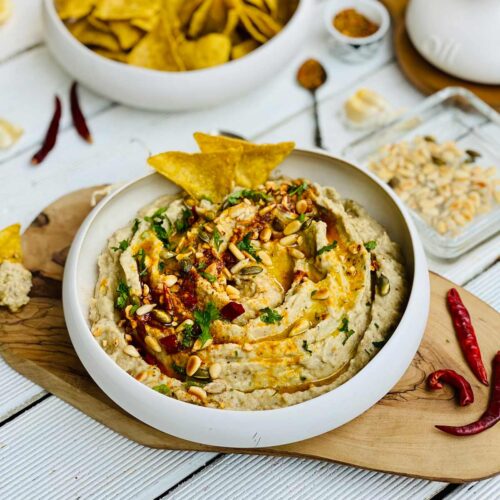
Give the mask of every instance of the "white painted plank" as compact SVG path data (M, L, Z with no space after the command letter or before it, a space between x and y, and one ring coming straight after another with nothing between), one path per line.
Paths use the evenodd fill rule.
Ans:
M495 476L497 477L487 480L460 485L458 488L447 496L445 500L468 500L473 498L476 500L496 500L500 498L500 476Z
M471 281L465 288L489 304L498 311L500 311L500 262L497 262L495 265ZM496 249L500 248L498 245Z
M226 455L217 460L164 497L170 500L185 500L203 497L204 500L219 500L226 499L243 500L257 498L279 500L331 498L338 500L355 498L359 500L381 498L387 500L404 498L421 499L430 498L444 487L446 483L438 483L373 472L320 461L314 461L306 459L235 455Z
M0 434L0 498L10 499L47 498L52 500L84 498L129 499L153 499L207 462L215 454L158 450L143 447L118 435L55 397L51 397L1 427Z
M41 42L42 38L41 0L13 0L13 13L11 18L4 24L0 26L0 62L1 62Z

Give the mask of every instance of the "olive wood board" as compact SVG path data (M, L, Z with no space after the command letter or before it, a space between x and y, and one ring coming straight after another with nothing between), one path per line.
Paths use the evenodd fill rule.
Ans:
M494 108L500 111L500 85L490 85L471 82L446 73L430 63L416 50L409 37L405 22L405 11L409 0L381 0L390 12L393 23L393 40L395 53L399 66L409 82L426 95L434 93L446 87L454 86L465 87Z
M396 386L378 403L365 413L342 427L320 436L294 444L263 449L224 449L206 446L174 437L158 431L129 415L109 399L94 382L78 359L66 330L61 303L61 282L66 255L75 233L90 209L90 198L96 188L88 188L67 195L56 201L39 214L23 235L24 261L34 277L30 303L15 314L0 310L0 351L8 364L26 377L116 432L143 445L156 448L266 454L306 457L331 461L380 471L449 482L463 482L489 477L500 472L500 425L475 436L460 438L445 434L434 428L434 424L460 425L473 421L486 409L489 391L475 379L462 357L445 303L445 293L453 284L435 274L431 274L431 311L424 339L411 365ZM462 297L471 312L489 375L493 357L500 344L500 315L485 303L459 287ZM463 374L472 384L476 400L473 405L463 408L457 405L449 387L433 393L425 389L425 379L430 372L442 368L451 368Z

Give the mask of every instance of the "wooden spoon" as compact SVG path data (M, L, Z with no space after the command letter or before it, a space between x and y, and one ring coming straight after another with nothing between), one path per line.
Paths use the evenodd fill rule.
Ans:
M302 64L297 73L297 80L300 85L311 93L313 100L313 106L315 125L315 134L314 139L316 147L323 149L323 144L319 122L318 105L316 91L327 81L327 74L325 69L320 62L314 59L308 59Z

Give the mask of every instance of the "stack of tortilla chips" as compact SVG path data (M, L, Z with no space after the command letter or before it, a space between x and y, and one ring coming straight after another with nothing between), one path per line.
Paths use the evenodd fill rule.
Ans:
M219 65L246 55L275 36L293 15L299 0L54 0L57 12L75 38L98 54L117 61L162 71L178 71L195 70Z

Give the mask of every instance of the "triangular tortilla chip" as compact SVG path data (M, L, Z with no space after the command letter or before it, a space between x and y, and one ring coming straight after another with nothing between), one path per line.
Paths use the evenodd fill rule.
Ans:
M167 152L150 157L147 162L159 173L182 188L193 197L197 199L207 198L213 202L221 202L225 196L231 192L234 186L236 167L241 157L241 149L231 149L223 152L190 154L181 152Z
M86 16L90 13L94 6L97 0L55 0L55 7L59 16L62 20L73 19L78 19Z
M160 10L160 0L97 0L97 5L93 13L94 16L102 20L126 20L134 18L148 18L152 16Z
M231 51L231 40L225 35L217 33L213 33L204 36L194 41L183 40L179 42L179 54L188 70L196 70L210 67L222 64L229 60Z
M22 263L22 250L21 243L20 224L13 224L0 231L0 263L4 261L9 261L18 263Z
M140 29L136 27L131 25L128 21L109 21L109 27L111 31L117 38L121 48L126 51L136 45L143 35L143 33Z
M295 148L295 143L291 142L286 142L275 144L268 144L258 145L246 141L219 136L213 136L198 132L193 135L202 153L212 153L218 151L232 150L234 148L242 150L241 160L239 162L236 169L236 182L238 186L250 188L254 188L266 182L270 174L291 152Z

